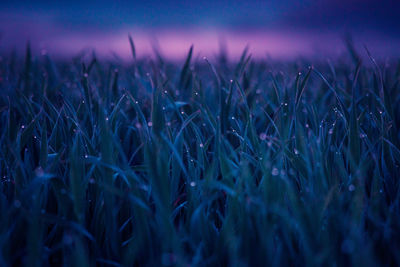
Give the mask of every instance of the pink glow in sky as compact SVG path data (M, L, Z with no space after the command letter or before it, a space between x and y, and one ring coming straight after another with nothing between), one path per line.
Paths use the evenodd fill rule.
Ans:
M311 56L327 57L337 55L343 52L345 48L343 43L342 36L333 34L318 34L279 32L256 31L244 32L224 31L220 32L211 30L207 31L193 30L189 31L175 30L162 30L154 33L138 32L132 35L138 56L140 57L152 55L154 44L164 57L171 59L181 59L185 57L190 46L194 45L195 56L204 57L211 57L217 55L221 48L221 44L225 45L229 59L238 59L247 45L253 58L260 58L271 57L277 59L286 59ZM107 57L115 54L122 58L130 58L131 52L128 40L128 30L116 33L100 34L67 34L45 39L40 43L40 49L44 49L52 54L66 56L76 54L83 49L94 50L98 55ZM370 36L366 38L360 38L357 42L360 49L365 44L373 51L376 56L386 56L395 54L400 43L398 40L384 39L374 36Z
M336 56L346 50L342 40L344 33L351 33L359 50L365 51L362 46L366 45L376 57L391 57L400 55L400 0L323 0L319 1L273 0L269 1L251 0L246 1L236 0L217 1L213 0L193 1L167 0L125 1L115 1L99 0L94 1L60 0L56 1L44 0L1 0L0 5L0 53L6 53L14 48L23 51L29 40L34 52L46 51L53 56L57 57L74 55L83 50L88 51L95 50L99 56L110 56L114 53L123 59L131 57L130 49L127 37L130 32L135 42L138 56L142 57L153 54L153 44L157 43L162 55L167 58L178 59L183 58L193 43L195 55L211 57L219 53L221 43L226 45L229 58L238 58L247 45L254 58L263 58L267 56L276 59L314 56L323 58Z
M0 49L5 50L15 48L23 50L27 41L29 40L35 53L45 52L56 57L67 57L75 55L82 51L95 51L98 56L109 57L116 55L123 59L131 60L131 52L128 40L128 33L132 35L135 44L138 57L153 55L155 43L163 57L170 59L183 59L186 55L190 46L194 44L194 57L212 57L218 54L222 44L226 47L228 58L237 60L247 45L253 58L261 58L270 57L274 59L290 59L298 57L329 57L338 55L345 50L341 35L337 33L281 30L240 30L208 28L192 28L188 29L178 28L153 29L119 28L114 31L73 31L51 26L47 23L36 22L30 24L15 22L2 29L3 38L0 44ZM399 39L385 37L378 35L369 34L364 37L358 36L356 40L360 50L365 43L376 56L391 56L400 54L397 48L400 44Z
M248 33L238 32L228 32L218 33L214 31L195 31L165 30L154 33L146 33L140 32L136 34L132 34L138 55L143 56L152 55L155 44L165 58L178 59L185 57L190 46L193 44L195 48L195 55L211 57L220 51L221 44L225 45L229 56L235 58L239 56L248 45L254 57L264 57L268 54L278 57L292 57L301 54L309 54L313 52L312 42L306 40L305 36L297 35L285 35L273 33L266 33L252 32ZM56 53L73 54L78 52L83 48L93 49L99 54L103 56L111 55L113 52L123 58L131 55L127 34L122 33L112 34L105 36L100 34L90 35L66 35L47 40L41 43L41 47L51 52Z

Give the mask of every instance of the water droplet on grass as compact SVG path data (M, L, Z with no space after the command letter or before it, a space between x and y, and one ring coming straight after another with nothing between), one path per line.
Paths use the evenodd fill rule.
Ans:
M21 202L19 200L15 200L14 202L14 206L17 208L20 208L21 206Z
M279 170L275 167L274 167L271 172L272 175L274 176L278 176L279 174Z
M65 234L63 237L63 243L66 245L72 245L73 243L73 239L72 235L68 234Z
M42 177L44 175L44 171L42 167L38 166L40 167L37 167L34 171L36 176L38 177Z

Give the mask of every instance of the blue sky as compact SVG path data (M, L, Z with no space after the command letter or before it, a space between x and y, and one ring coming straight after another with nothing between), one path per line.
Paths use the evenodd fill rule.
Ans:
M349 30L367 27L372 30L393 33L400 33L400 1L392 0L313 0L298 1L292 0L270 1L240 1L236 0L212 1L208 0L198 1L171 0L159 1L155 0L139 1L64 1L28 1L24 0L20 1L3 0L0 4L0 10L11 16L20 14L26 16L26 19L40 19L44 16L51 16L54 23L58 23L73 28L87 27L92 28L110 28L120 25L134 25L150 27L208 26L219 27L245 27L257 28L280 27L293 27L301 29L311 29L328 30L331 26Z
M52 43L51 37L70 36L78 36L86 33L91 34L103 35L103 39L112 38L113 33L130 32L135 31L156 33L160 30L179 31L184 31L193 35L196 31L239 32L244 33L253 32L281 33L281 38L286 39L284 35L303 34L318 40L318 36L329 41L326 36L341 36L345 33L349 33L364 40L371 39L381 40L389 43L393 40L397 40L400 35L400 1L392 0L375 1L371 0L312 0L298 1L292 0L270 1L248 1L230 0L218 1L214 0L192 1L177 0L117 1L64 1L30 1L24 0L20 1L2 0L0 4L0 39L0 46L5 47L14 46L28 39L34 44Z

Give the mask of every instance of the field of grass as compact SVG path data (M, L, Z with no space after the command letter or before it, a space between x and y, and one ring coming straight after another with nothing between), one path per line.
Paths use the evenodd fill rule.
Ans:
M400 65L397 61L377 62L364 51L359 51L363 59L351 48L349 55L334 60L313 62L305 59L287 62L251 59L245 50L239 62L228 62L223 56L214 58L193 58L191 49L185 62L175 63L156 56L155 60L134 58L129 62L76 57L69 60L52 60L48 55L32 56L29 47L25 56L9 53L0 59L0 262L1 266L242 266L347 266L400 265L400 149Z

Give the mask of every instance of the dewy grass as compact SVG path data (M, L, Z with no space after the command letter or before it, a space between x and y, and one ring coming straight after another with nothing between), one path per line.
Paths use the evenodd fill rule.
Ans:
M311 68L305 61L287 62L252 61L246 49L238 63L209 59L197 60L192 46L183 65L158 58L154 61L137 58L133 41L130 37L134 63L128 65L115 61L89 60L53 61L49 56L33 57L28 46L25 60L12 55L2 57L0 68L0 172L0 266L44 266L51 265L96 266L234 266L289 265L293 266L400 265L400 219L399 200L400 122L399 65L394 62L384 65L372 59L361 62L361 57L340 58L329 63L317 63Z

